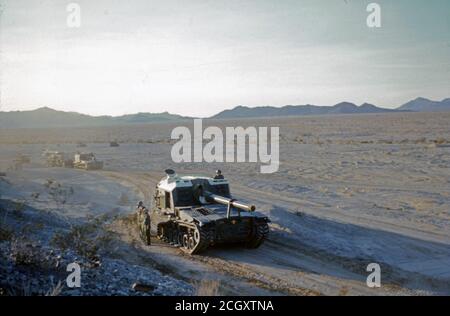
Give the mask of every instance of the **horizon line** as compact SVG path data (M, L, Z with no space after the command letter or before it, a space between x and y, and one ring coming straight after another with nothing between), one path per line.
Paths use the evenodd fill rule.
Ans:
M180 114L176 113L172 113L168 111L158 112L141 112L126 113L119 115L102 114L98 115L93 115L85 113L72 110L69 111L65 110L59 110L50 106L41 106L28 110L16 110L2 111L0 106L0 113L27 112L31 112L43 109L47 109L52 110L58 112L69 113L73 113L97 118L106 117L115 118L119 118L124 116L142 114L151 114L155 115L162 114L177 115L186 118L211 118L216 115L225 111L229 110L233 110L239 107L243 107L251 109L262 108L266 107L277 108L281 109L288 106L299 107L305 106L324 107L333 107L340 104L344 103L348 103L360 107L366 104L376 106L377 108L389 110L395 110L406 104L406 103L420 99L422 99L433 102L441 102L445 100L450 99L450 97L444 98L441 100L434 100L429 98L423 97L416 97L404 103L393 108L388 108L376 105L375 103L365 102L359 105L350 101L342 101L332 105L301 104L270 105L259 105L253 106L238 104L233 107L224 109L210 116L205 117L195 116L187 116Z

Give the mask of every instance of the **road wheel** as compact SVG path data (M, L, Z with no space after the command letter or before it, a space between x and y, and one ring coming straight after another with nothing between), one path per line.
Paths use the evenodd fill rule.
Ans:
M185 249L188 249L189 247L189 236L186 234L184 234L183 237L182 247Z
M193 251L195 249L196 243L194 239L194 237L189 237L189 242L188 247L190 251Z
M246 247L249 248L254 249L259 247L264 241L267 237L269 233L269 227L267 223L258 223L260 224L255 224L252 238L246 243Z

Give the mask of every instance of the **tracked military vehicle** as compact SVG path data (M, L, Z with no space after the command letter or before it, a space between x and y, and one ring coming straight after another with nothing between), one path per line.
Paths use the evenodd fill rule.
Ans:
M78 169L91 170L98 170L103 169L104 165L102 161L97 161L95 155L92 153L76 153L74 157L73 167Z
M221 176L213 178L200 176L178 176L173 170L167 169L165 177L157 184L154 199L153 207L148 213L147 217L142 215L143 206L140 202L138 209L138 219L141 236L147 244L149 232L142 231L146 226L143 221L150 219L151 224L149 228L158 238L180 248L188 254L197 254L205 250L210 246L217 244L239 243L244 244L249 248L258 248L268 236L269 230L268 224L269 220L267 216L255 211L255 206L241 203L231 197L228 181Z
M67 158L66 159L66 154L62 152L56 152L58 151L52 152L48 151L44 153L44 154L46 158L46 163L48 167L58 167L73 168L73 159Z

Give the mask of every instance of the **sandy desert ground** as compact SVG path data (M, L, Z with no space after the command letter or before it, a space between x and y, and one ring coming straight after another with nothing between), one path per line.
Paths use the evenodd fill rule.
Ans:
M114 215L107 225L117 239L108 250L109 255L130 265L151 269L186 284L186 292L191 291L189 287L208 280L218 280L218 294L271 295L450 295L450 113L396 113L390 114L210 121L205 123L220 126L280 126L280 170L273 174L259 174L259 164L243 163L222 164L192 163L174 164L170 157L172 123L108 128L18 130L8 129L0 130L0 171L6 172L6 176L0 178L0 200L20 203L34 209L61 216L68 221L84 221L106 214ZM257 250L249 250L237 247L222 247L198 256L183 255L179 250L156 241L152 247L146 247L140 242L126 214L131 214L137 201L142 200L149 206L154 187L166 168L173 168L180 174L213 174L215 169L221 169L230 182L234 197L254 204L272 220L270 239ZM106 165L102 171L84 171L60 168L47 168L41 154L46 149L75 153L79 150L94 152ZM382 282L381 288L371 289L366 286L367 264L380 263ZM50 194L48 180L59 183L66 193L63 203ZM17 154L29 155L32 163L16 166L12 163ZM111 140L120 141L120 147L108 147ZM87 142L87 148L76 148L76 142ZM21 220L29 224L32 220L25 217ZM34 233L38 237L45 232L39 231ZM7 210L3 203L3 215Z

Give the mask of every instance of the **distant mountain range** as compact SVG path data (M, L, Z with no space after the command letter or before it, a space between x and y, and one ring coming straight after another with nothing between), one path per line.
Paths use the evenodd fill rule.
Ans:
M352 103L344 102L333 106L296 105L298 106L289 105L282 107L274 107L270 106L251 108L243 106L239 106L232 109L223 111L212 117L217 119L228 118L268 117L283 116L302 116L306 115L343 114L373 113L394 112L398 110L380 108L368 103L358 106Z
M433 101L423 98L417 98L395 109L388 109L375 106L371 104L365 103L360 106L347 102L340 103L332 106L298 105L290 105L282 107L276 107L268 106L251 108L244 106L238 106L233 109L220 112L212 117L217 119L232 118L268 117L283 116L325 115L346 114L363 114L374 113L397 112L427 112L450 111L450 98L442 101Z
M165 112L163 113L140 113L120 116L116 117L110 116L93 116L72 112L57 111L47 107L43 107L32 111L22 111L0 112L0 128L32 128L55 127L74 127L107 126L151 123L158 122L174 122L192 119L192 117L186 117ZM232 109L223 111L211 117L213 119L244 118L286 116L325 115L352 114L382 113L397 112L441 112L450 111L450 97L441 101L434 101L423 98L417 98L395 109L389 109L378 107L374 105L366 103L359 106L348 102L344 102L331 106L299 105L290 105L282 107L265 106L252 108L244 106L238 106Z
M445 99L441 101L434 101L424 98L418 98L405 104L398 108L400 110L404 110L418 112L441 112L450 111L450 98Z
M0 112L0 128L32 128L55 127L76 127L107 126L137 124L142 124L158 122L180 121L185 120L190 118L172 114L166 112L162 113L140 113L115 117L109 116L93 116L72 112L57 111L47 107L43 107L32 111L22 111Z

